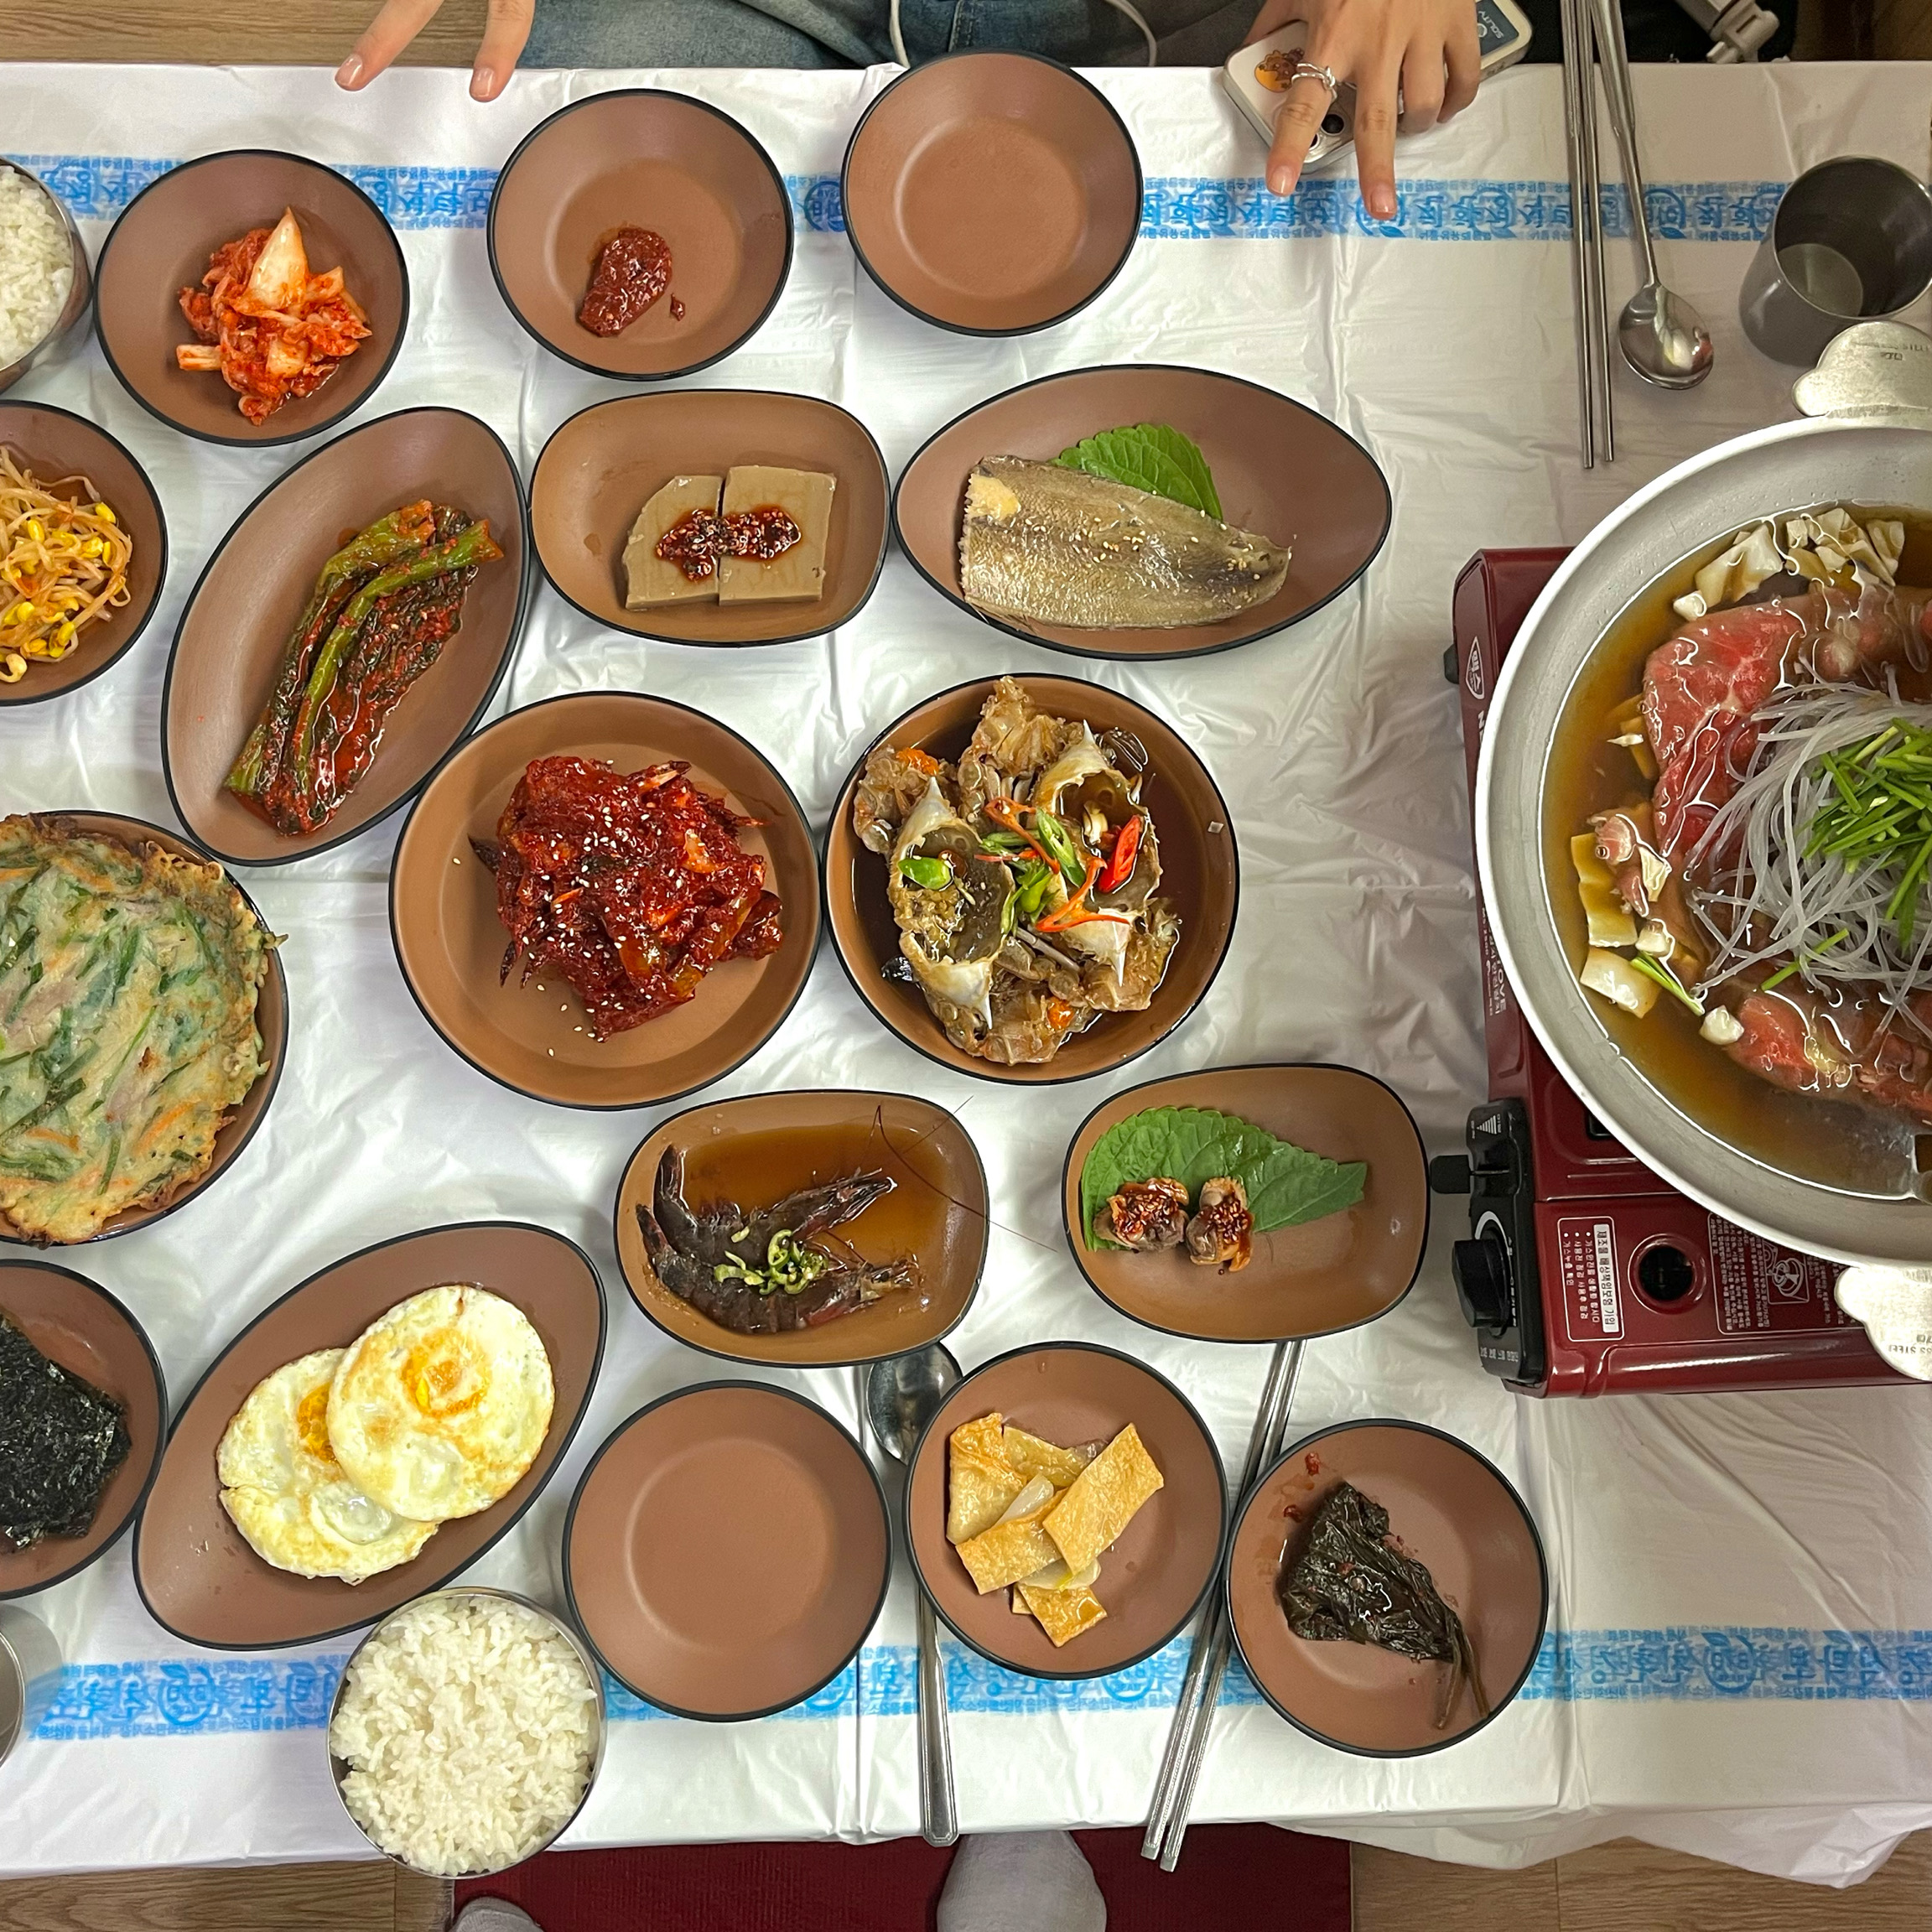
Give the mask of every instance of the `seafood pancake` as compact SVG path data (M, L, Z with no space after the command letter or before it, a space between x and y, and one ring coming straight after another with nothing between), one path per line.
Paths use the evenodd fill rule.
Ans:
M256 1010L274 943L221 868L78 830L61 818L19 816L0 819L0 1214L26 1239L69 1243L91 1239L116 1213L160 1202L208 1170L219 1130L266 1070Z
M345 1476L331 1451L326 1424L330 1385L345 1350L328 1349L311 1353L273 1372L256 1386L231 1420L216 1450L222 1505L255 1553L276 1568L308 1577L334 1576L354 1583L412 1560L435 1532L436 1524L402 1519L373 1501Z
M1165 628L1214 623L1272 599L1285 582L1291 553L1259 535L1223 523L1187 505L1058 464L996 455L982 460L968 476L960 548L961 588L968 602L988 612L1072 628Z
M555 1397L550 1363L538 1333L519 1308L479 1286L454 1285L434 1287L401 1302L372 1323L345 1353L335 1374L328 1402L328 1436L345 1471L369 1496L397 1514L432 1523L475 1514L507 1494L533 1463L548 1431Z

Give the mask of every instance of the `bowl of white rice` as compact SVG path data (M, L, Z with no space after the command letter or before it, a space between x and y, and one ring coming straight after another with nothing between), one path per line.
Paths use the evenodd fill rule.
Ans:
M31 369L54 360L79 340L93 290L85 246L64 203L29 170L0 158L0 391L4 391Z
M448 1877L493 1876L548 1847L574 1820L589 1796L602 1758L606 1717L600 1671L578 1636L546 1609L512 1593L472 1585L433 1592L402 1607L375 1626L351 1656L332 1701L327 1740L335 1785L351 1818L376 1850L420 1873Z

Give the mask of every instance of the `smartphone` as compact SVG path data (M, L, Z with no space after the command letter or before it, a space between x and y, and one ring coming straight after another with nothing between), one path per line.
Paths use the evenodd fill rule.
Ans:
M1272 144L1275 119L1280 111L1295 65L1307 39L1306 23L1292 21L1263 40L1238 50L1224 65L1222 80L1230 96L1265 143ZM1530 23L1514 0L1475 0L1480 65L1485 76L1522 60L1532 39ZM1348 153L1353 148L1356 93L1353 86L1344 81L1316 135L1306 166L1311 169Z

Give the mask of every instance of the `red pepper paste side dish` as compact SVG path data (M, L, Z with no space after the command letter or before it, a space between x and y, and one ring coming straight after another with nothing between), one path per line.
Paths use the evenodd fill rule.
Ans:
M655 304L668 288L673 269L672 250L661 235L647 228L628 226L619 230L599 251L588 290L579 311L579 325L600 337L617 335ZM669 307L673 320L681 319L684 308L674 296Z
M699 583L714 576L720 557L731 556L771 561L800 543L802 535L798 524L780 506L771 505L719 515L700 509L690 511L664 532L655 545L655 554L663 561L677 564L688 580Z
M626 776L603 761L556 756L530 763L501 817L495 844L475 842L477 854L496 874L498 914L510 936L501 978L521 961L523 982L547 971L560 974L579 994L596 1039L641 1025L693 999L705 975L727 958L764 958L783 941L781 901L767 886L766 861L740 847L737 834L761 822L740 815L690 782L685 761L667 761Z

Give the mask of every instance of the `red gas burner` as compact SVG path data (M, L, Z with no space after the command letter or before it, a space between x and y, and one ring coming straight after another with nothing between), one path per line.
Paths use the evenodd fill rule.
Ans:
M1768 1389L1843 1384L1909 1384L1872 1350L1863 1327L1837 1308L1831 1292L1837 1266L1777 1245L1720 1218L1659 1180L1608 1135L1564 1080L1519 1010L1478 906L1490 1101L1469 1116L1467 1154L1431 1163L1431 1187L1470 1197L1471 1236L1454 1246L1453 1277L1484 1366L1519 1391L1536 1395ZM1535 599L1566 553L1556 548L1480 551L1457 579L1445 675L1459 687L1468 781L1472 797L1482 734L1502 659Z

